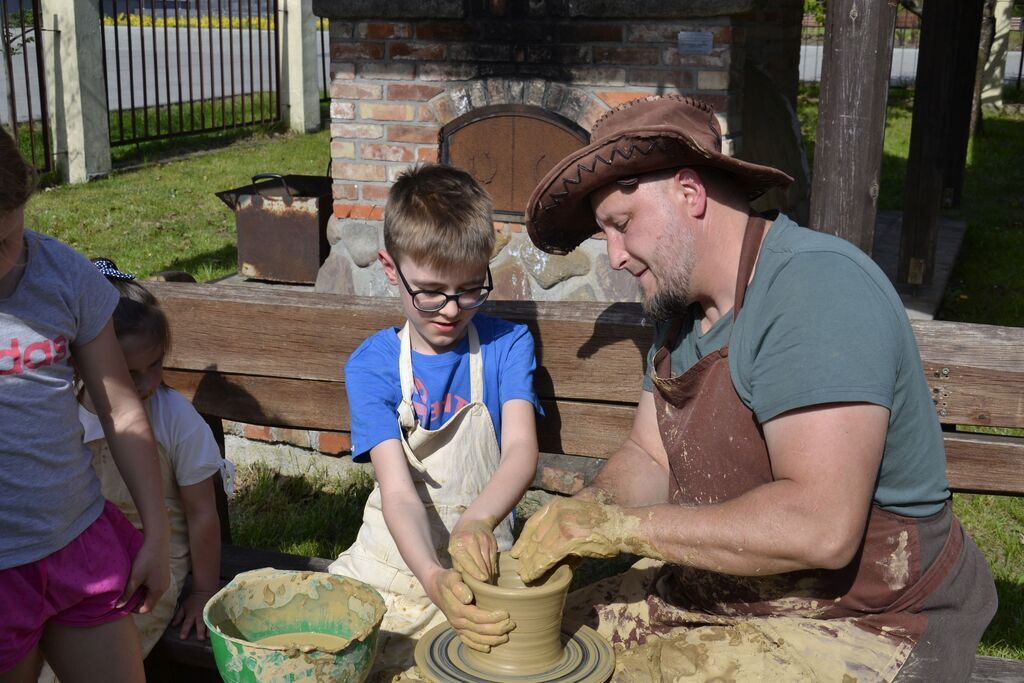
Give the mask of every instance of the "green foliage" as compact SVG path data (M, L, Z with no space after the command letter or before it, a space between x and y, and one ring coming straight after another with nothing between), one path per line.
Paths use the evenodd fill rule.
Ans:
M813 15L818 24L823 25L825 20L826 8L826 0L804 0L803 5L805 15L808 14Z
M23 53L36 39L33 31L34 23L34 15L32 10L10 12L7 16L7 22L0 34L3 50L8 56L14 56Z

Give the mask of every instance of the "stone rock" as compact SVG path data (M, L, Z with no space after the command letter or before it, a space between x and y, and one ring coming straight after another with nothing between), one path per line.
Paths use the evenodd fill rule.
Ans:
M591 264L589 257L579 249L563 256L558 256L538 250L528 239L525 235L518 234L509 253L518 258L524 268L537 282L544 289L549 289L553 286L572 277L588 274Z
M638 281L626 270L615 270L611 268L607 253L601 253L595 256L594 270L601 293L600 300L615 302L634 302L642 300Z
M495 232L495 244L491 256L492 260L498 256L509 243L511 239L511 233L505 229Z
M533 300L531 280L529 276L523 269L516 258L505 259L502 264L492 268L492 275L494 283L494 289L491 295L491 299L498 300Z
M384 274L383 269L379 261L375 261L367 267L354 269L351 276L353 293L358 296L393 298L397 297L397 290L388 281Z
M381 248L381 235L379 226L366 223L349 221L341 231L341 243L345 245L355 265L361 268L368 266L376 260L378 252Z
M339 246L333 246L329 255L318 271L314 288L315 292L349 295L355 294L352 288L352 269L347 251Z
M340 219L336 216L332 215L328 221L326 229L326 235L328 242L331 246L335 245L341 238L348 221Z
M566 300L573 301L597 301L598 299L594 287L588 283L576 288L566 296Z

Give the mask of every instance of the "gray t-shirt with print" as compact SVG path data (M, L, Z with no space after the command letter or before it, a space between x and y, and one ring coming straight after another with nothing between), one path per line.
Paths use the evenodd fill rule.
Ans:
M672 373L679 374L710 353L729 343L729 366L734 387L760 423L800 407L839 402L866 402L887 407L890 417L874 499L883 509L918 518L938 512L949 497L943 441L931 394L924 377L916 342L904 308L889 280L869 257L844 239L805 229L781 214L767 233L734 331L731 310L703 334L688 320L672 353ZM668 324L658 324L647 367L667 334ZM650 375L644 378L644 390L652 390Z
M90 342L102 331L118 302L117 291L86 258L55 239L25 230L27 264L15 291L0 301L0 472L0 570L32 562L63 548L98 518L104 504L89 452L83 444L70 360L73 348Z

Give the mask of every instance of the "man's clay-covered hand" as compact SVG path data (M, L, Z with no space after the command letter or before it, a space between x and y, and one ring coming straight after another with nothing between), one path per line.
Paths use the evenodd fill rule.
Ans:
M519 560L519 575L525 583L535 580L564 558L571 555L586 557L614 557L624 550L624 538L637 524L636 518L624 515L621 507L571 498L561 498L553 501L534 514L525 526L521 535L511 551L511 555Z
M463 582L460 574L453 570L442 570L437 576L435 589L436 603L447 618L449 623L465 645L480 652L489 652L491 647L508 641L508 633L516 627L505 610L488 611L482 610L473 604L473 594L469 587Z
M458 521L450 536L448 550L453 562L453 568L482 582L490 582L497 572L497 542L492 530L496 524L492 518L480 520Z

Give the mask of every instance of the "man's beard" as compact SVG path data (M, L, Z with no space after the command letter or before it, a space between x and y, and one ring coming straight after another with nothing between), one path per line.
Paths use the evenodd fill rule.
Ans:
M690 277L694 263L694 253L692 247L692 239L683 238L660 255L659 261L670 261L674 255L677 260L666 268L664 263L656 265L657 271L652 270L659 288L652 296L643 298L642 307L645 314L655 320L669 320L684 314L690 302Z
M662 288L653 297L643 299L642 306L645 315L655 320L669 320L683 314L689 305L688 294L685 290Z

